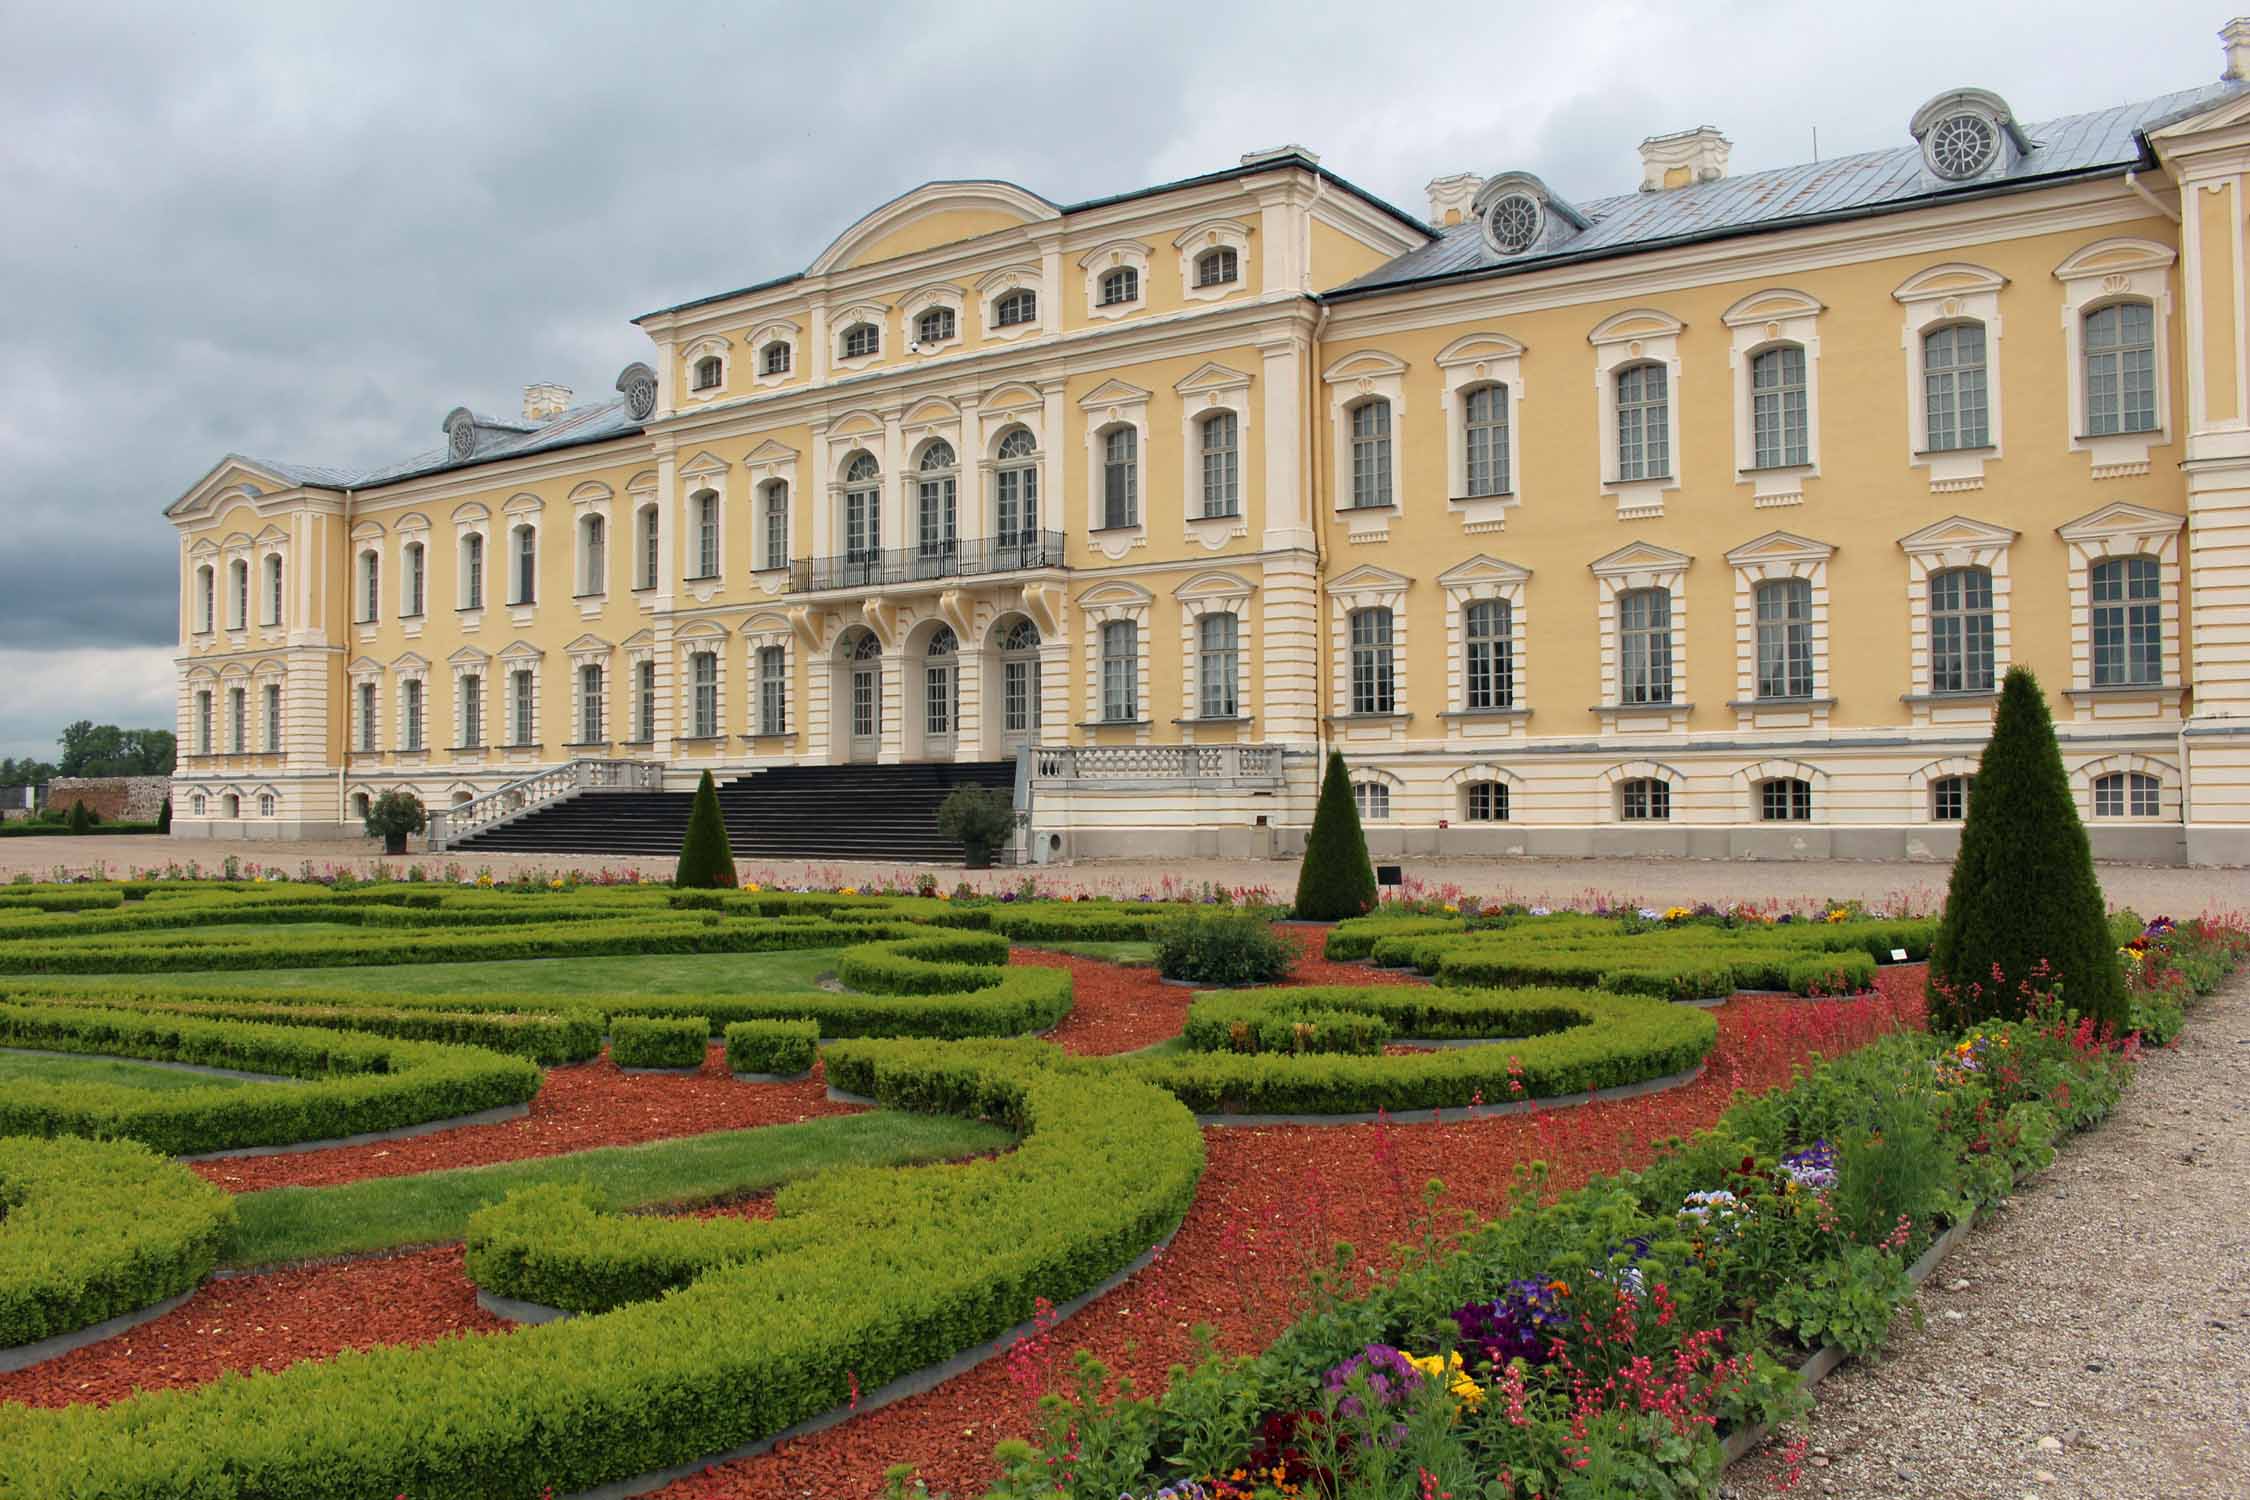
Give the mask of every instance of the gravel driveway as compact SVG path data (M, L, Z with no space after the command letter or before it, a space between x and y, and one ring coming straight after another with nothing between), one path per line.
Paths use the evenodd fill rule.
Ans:
M1863 1497L2131 1500L2250 1497L2250 974L2240 976L2201 1004L2176 1048L2150 1056L2110 1122L2061 1148L2057 1162L1971 1235L1924 1287L1925 1327L1902 1320L1880 1362L1849 1364L1819 1387L1807 1466L1797 1492ZM1731 1470L1722 1493L1745 1499L1781 1493L1782 1465L1770 1450Z

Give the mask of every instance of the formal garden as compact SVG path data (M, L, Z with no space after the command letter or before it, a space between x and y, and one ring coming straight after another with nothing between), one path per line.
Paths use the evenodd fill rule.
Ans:
M928 873L887 889L741 886L716 818L698 819L672 884L406 869L404 879L169 878L0 885L0 1495L34 1497L911 1496L1470 1497L1712 1494L1724 1464L1761 1440L1788 1446L1812 1380L1841 1357L1876 1355L1921 1280L1974 1220L2110 1112L2144 1048L2168 1044L2250 949L2240 921L2104 911L2037 689L2011 678L1942 916L1838 904L1550 909L1380 897L1337 759L1294 898L1227 889L1057 901L1032 880L992 894Z

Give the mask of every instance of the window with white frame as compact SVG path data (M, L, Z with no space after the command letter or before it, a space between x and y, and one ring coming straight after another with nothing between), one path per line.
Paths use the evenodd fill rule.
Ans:
M374 623L379 616L380 561L378 553L370 547L360 553L360 585L361 597L358 617L359 623Z
M1507 600L1483 600L1470 603L1464 609L1465 678L1466 706L1471 711L1513 708L1515 699L1512 607Z
M915 325L917 342L926 346L940 344L954 339L957 333L957 314L951 306L937 306L924 311L917 317Z
M1625 779L1619 785L1619 816L1624 821L1668 821L1671 809L1671 787L1663 779L1651 777Z
M1349 617L1351 714L1358 715L1390 715L1397 711L1393 612L1385 606L1354 610Z
M589 596L606 592L607 574L606 545L606 520L599 514L591 514L582 518L580 525L581 575L580 592Z
M1987 569L1973 567L1948 569L1931 575L1929 582L1930 674L1932 694L1992 692L1995 681L1995 628L1993 578Z
M277 811L277 800L274 794L270 793L260 793L258 798L259 816L269 818L275 816Z
M786 481L776 479L767 482L763 490L764 526L764 567L770 571L789 566L789 487Z
M1506 783L1494 779L1468 782L1463 790L1463 818L1471 822L1493 822L1510 820L1510 789Z
M1673 639L1670 592L1662 587L1627 590L1617 596L1617 623L1619 658L1619 703L1627 705L1660 705L1673 703Z
M267 753L279 753L282 749L282 689L280 683L269 683L264 686L262 694L264 713L264 747Z
M484 600L484 536L477 532L469 532L460 539L460 575L459 608L465 611L481 610Z
M787 675L785 647L779 646L764 646L757 653L758 665L760 734L779 737L787 732Z
M696 493L691 499L696 551L696 570L693 576L696 580L718 577L720 570L720 501L716 492L705 490Z
M1930 816L1933 821L1956 822L1965 820L1969 801L1973 791L1974 778L1966 775L1952 775L1935 778L1930 782Z
M1472 498L1486 498L1510 494L1509 451L1509 392L1505 385L1488 385L1473 389L1463 396L1465 452L1464 496Z
M2095 816L2105 818L2152 818L2160 815L2160 783L2155 776L2139 772L2114 772L2097 777L2093 784L2093 804Z
M1027 289L1019 289L1003 295L994 302L994 325L1000 328L1028 325L1037 322L1037 293Z
M881 550L880 519L880 466L871 454L860 452L850 459L845 472L845 514L846 526L845 549L848 558L861 561L873 559Z
M206 816L208 811L208 802L205 794L198 792L192 797L192 810L194 815L198 817Z
M1391 406L1387 400L1376 398L1361 402L1350 409L1351 481L1351 505L1355 508L1381 508L1393 505Z
M1138 628L1136 622L1128 620L1111 620L1101 627L1100 669L1102 692L1102 717L1105 722L1133 722L1139 718L1138 687L1139 655Z
M1120 425L1103 434L1103 527L1110 530L1138 525L1138 433L1133 427Z
M1195 285L1204 288L1235 283L1240 279L1239 257L1236 250L1230 247L1220 247L1199 255L1195 262Z
M268 626L280 626L284 617L283 560L279 554L268 554L264 560L266 606L264 624Z
M656 736L657 700L656 664L653 659L644 659L636 664L634 669L635 723L635 738L637 742L652 743Z
M537 532L530 525L520 525L514 529L514 594L510 602L517 605L529 605L537 600Z
M1390 789L1386 783L1372 781L1359 781L1353 785L1354 802L1361 821L1384 821L1390 817Z
M1199 717L1206 719L1226 719L1236 717L1239 710L1239 620L1236 614L1222 611L1204 614L1198 622L1198 657Z
M578 677L580 728L581 743L598 744L606 742L606 716L605 671L600 663L585 663L580 666Z
M247 746L247 697L245 689L236 687L230 689L228 695L228 728L230 753L239 754L245 753Z
M378 749L378 688L374 681L362 681L358 686L358 747L361 752L372 753Z
M850 359L870 357L879 354L881 346L881 330L873 323L861 322L848 327L843 333L841 345L843 358Z
M216 573L210 565L204 565L197 570L197 633L211 633L216 629L217 609Z
M1786 578L1761 581L1753 591L1755 620L1756 694L1760 700L1802 699L1814 696L1812 585L1805 578Z
M2106 558L2090 567L2092 678L2094 687L2155 685L2162 681L2163 642L2158 561L2152 557Z
M1990 444L1986 328L1980 321L1944 325L1925 334L1922 341L1926 444L1930 452L1983 448Z
M996 447L995 498L996 540L1003 546L1033 545L1039 526L1038 472L1036 440L1027 428L1019 426L1008 431Z
M1812 814L1812 788L1808 782L1800 778L1778 776L1758 783L1758 810L1761 821L1808 821Z
M2083 315L2081 339L2087 436L2151 431L2157 428L2155 311L2149 303L2129 300L2100 307Z
M1198 425L1202 465L1202 515L1208 518L1240 515L1239 420L1232 410L1220 410L1200 419Z
M198 690L195 697L196 731L197 754L210 755L214 752L213 697L211 690Z
M400 747L402 751L417 752L424 748L423 733L423 681L418 678L406 678L401 685L401 706Z
M1137 302L1140 297L1140 274L1137 268L1130 266L1120 266L1104 272L1099 279L1098 305L1106 307L1116 306Z
M718 699L717 654L711 650L693 652L690 657L691 719L693 736L697 738L712 738L718 736L720 719Z
M638 541L637 552L636 587L644 590L658 587L661 576L661 532L658 508L654 505L644 505L637 512Z
M792 348L786 341L776 340L765 345L760 354L761 372L769 377L788 374L792 366Z
M402 562L403 566L402 615L409 618L422 616L425 607L427 578L425 545L420 541L408 542L402 550Z
M706 391L718 388L723 383L723 362L718 355L708 355L696 361L693 368L692 388L697 391Z
M1670 476L1668 371L1661 363L1647 362L1626 366L1615 377L1617 480L1634 481L1664 478Z
M1760 469L1802 465L1809 461L1808 416L1805 350L1800 345L1786 344L1764 350L1751 358L1753 464Z
M250 590L249 566L247 561L238 559L229 564L230 606L229 628L238 630L246 628L249 622Z
M457 694L459 713L457 730L459 747L466 749L482 748L484 741L484 715L483 694L484 680L481 674L469 673L459 677Z
M511 709L510 742L518 746L529 746L536 742L536 676L530 669L517 669L510 674Z
M926 558L949 557L956 549L957 521L957 456L951 445L941 440L933 442L922 453L917 478L917 541L919 556Z

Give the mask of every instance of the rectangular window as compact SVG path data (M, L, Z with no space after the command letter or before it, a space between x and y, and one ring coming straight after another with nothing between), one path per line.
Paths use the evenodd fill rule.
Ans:
M241 688L229 689L228 700L229 723L228 727L230 752L236 754L245 753L247 743L247 725L246 691Z
M657 699L656 666L653 660L645 660L637 664L635 692L637 725L636 739L641 742L653 742L656 736Z
M265 748L268 753L279 753L282 748L282 732L281 719L282 691L279 684L267 684L263 693L265 718Z
M639 588L652 589L658 586L661 566L660 529L656 507L648 506L640 511L640 569Z
M846 548L848 557L857 561L872 560L881 547L878 504L880 491L870 488L848 490L846 494Z
M1641 589L1618 596L1619 661L1619 702L1623 704L1670 704L1673 700L1673 650L1668 591L1661 589Z
M1202 488L1202 513L1206 518L1234 516L1240 514L1238 434L1238 418L1232 411L1222 411L1204 419L1201 426Z
M207 690L196 693L196 742L199 754L210 755L214 750L213 703L212 694Z
M233 570L233 613L232 624L235 629L247 628L250 616L250 583L248 563L235 563Z
M1924 337L1924 369L1928 448L1933 451L1980 448L1990 445L1985 330L1979 322L1939 328Z
M423 544L415 543L406 548L406 585L405 614L417 618L424 613L426 589L426 554Z
M790 517L787 486L776 482L768 487L765 504L765 567L770 570L787 567L789 560L788 523Z
M1653 363L1630 366L1616 376L1618 481L1669 478L1668 377L1665 366Z
M1513 663L1511 606L1505 601L1482 601L1469 605L1465 613L1466 659L1466 706L1470 711L1513 708Z
M1465 814L1468 821L1507 821L1509 816L1509 789L1505 783L1490 781L1472 782L1467 789Z
M2156 685L2162 681L2162 639L2158 563L2149 557L2105 559L2090 569L2092 680L2095 687Z
M1208 719L1232 718L1238 714L1239 620L1233 613L1215 613L1204 616L1199 624L1199 646L1198 677L1201 717Z
M372 550L361 554L361 585L362 597L360 602L359 623L374 623L378 617L380 569L379 555Z
M1360 782L1354 784L1354 796L1358 813L1363 821L1380 821L1388 819L1390 811L1390 789L1387 784L1379 782Z
M513 602L520 605L533 604L536 598L536 561L537 553L536 532L527 525L516 530L517 551L516 555L517 567L516 592Z
M1981 568L1945 570L1930 579L1931 685L1932 693L1980 693L1993 691L1995 676L1994 610L1991 574Z
M1138 662L1137 627L1132 621L1110 621L1101 628L1101 671L1104 721L1129 722L1139 718L1137 688Z
M950 475L937 478L919 481L917 485L919 554L924 557L944 557L954 552L957 520L956 479Z
M1393 503L1391 456L1391 409L1388 401L1377 399L1364 402L1351 410L1351 503L1354 508L1386 507Z
M601 516L588 516L583 524L584 569L582 593L590 594L606 593L606 526Z
M265 623L270 626L277 626L282 623L284 610L283 576L283 562L279 556L270 556L266 559L267 601L267 611Z
M1669 817L1670 791L1669 783L1652 778L1642 778L1625 781L1621 789L1620 814L1625 821L1667 821Z
M1464 399L1466 467L1464 494L1469 497L1503 496L1511 491L1508 454L1509 390L1504 386L1488 386L1469 392Z
M695 652L691 658L692 704L692 717L694 736L700 738L714 738L719 732L719 714L716 652Z
M1809 699L1813 692L1811 585L1807 579L1787 579L1762 582L1755 591L1757 674L1758 699Z
M580 738L583 743L598 744L606 742L604 672L600 665L589 663L580 668Z
M2089 435L2149 431L2156 427L2153 307L2146 302L2128 302L2105 307L2088 314L2083 321L2086 409Z
M423 684L420 679L409 679L402 683L402 700L401 749L407 751L419 751L423 749L423 721L422 704Z
M1935 821L1961 821L1965 819L1968 802L1973 788L1973 778L1961 776L1950 776L1936 779L1931 784L1932 816Z
M1137 525L1137 431L1128 427L1114 429L1104 436L1104 494L1103 527L1112 529Z
M1351 712L1356 715L1389 715L1396 711L1396 695L1393 616L1388 608L1374 608L1355 611L1350 618L1350 666Z
M535 676L529 670L518 670L511 675L512 701L511 743L527 747L535 742L536 732L535 703Z
M780 736L787 732L787 686L785 649L777 645L760 648L758 655L759 675L760 731L764 735Z
M471 533L462 540L462 609L476 610L483 608L484 582L484 539L481 534Z
M374 752L377 748L377 688L374 682L364 682L359 685L359 749L363 752Z
M466 675L459 680L460 709L459 745L464 748L481 748L483 741L482 677L478 675Z
M707 492L696 496L697 578L709 578L718 576L720 569L719 498Z
M1003 546L1025 546L1035 544L1037 527L1037 469L1029 464L999 469L996 476L996 503L997 539Z
M1805 353L1801 346L1784 345L1755 354L1751 363L1753 464L1760 468L1802 465L1809 461L1807 393Z
M1796 778L1777 778L1760 783L1760 816L1762 821L1808 821L1811 816L1811 787L1806 781Z

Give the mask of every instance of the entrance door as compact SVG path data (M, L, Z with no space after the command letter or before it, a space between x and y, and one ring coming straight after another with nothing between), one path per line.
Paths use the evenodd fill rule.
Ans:
M957 641L952 629L941 626L929 642L924 667L924 715L922 753L926 759L951 759L954 751L957 714Z
M882 727L881 720L882 681L879 643L871 634L862 639L855 651L851 666L850 721L850 759L856 762L877 760L880 752Z
M1038 743L1040 703L1039 661L1039 634L1029 620L1020 620L1003 637L1001 651L1001 741L1004 748L1010 750Z

